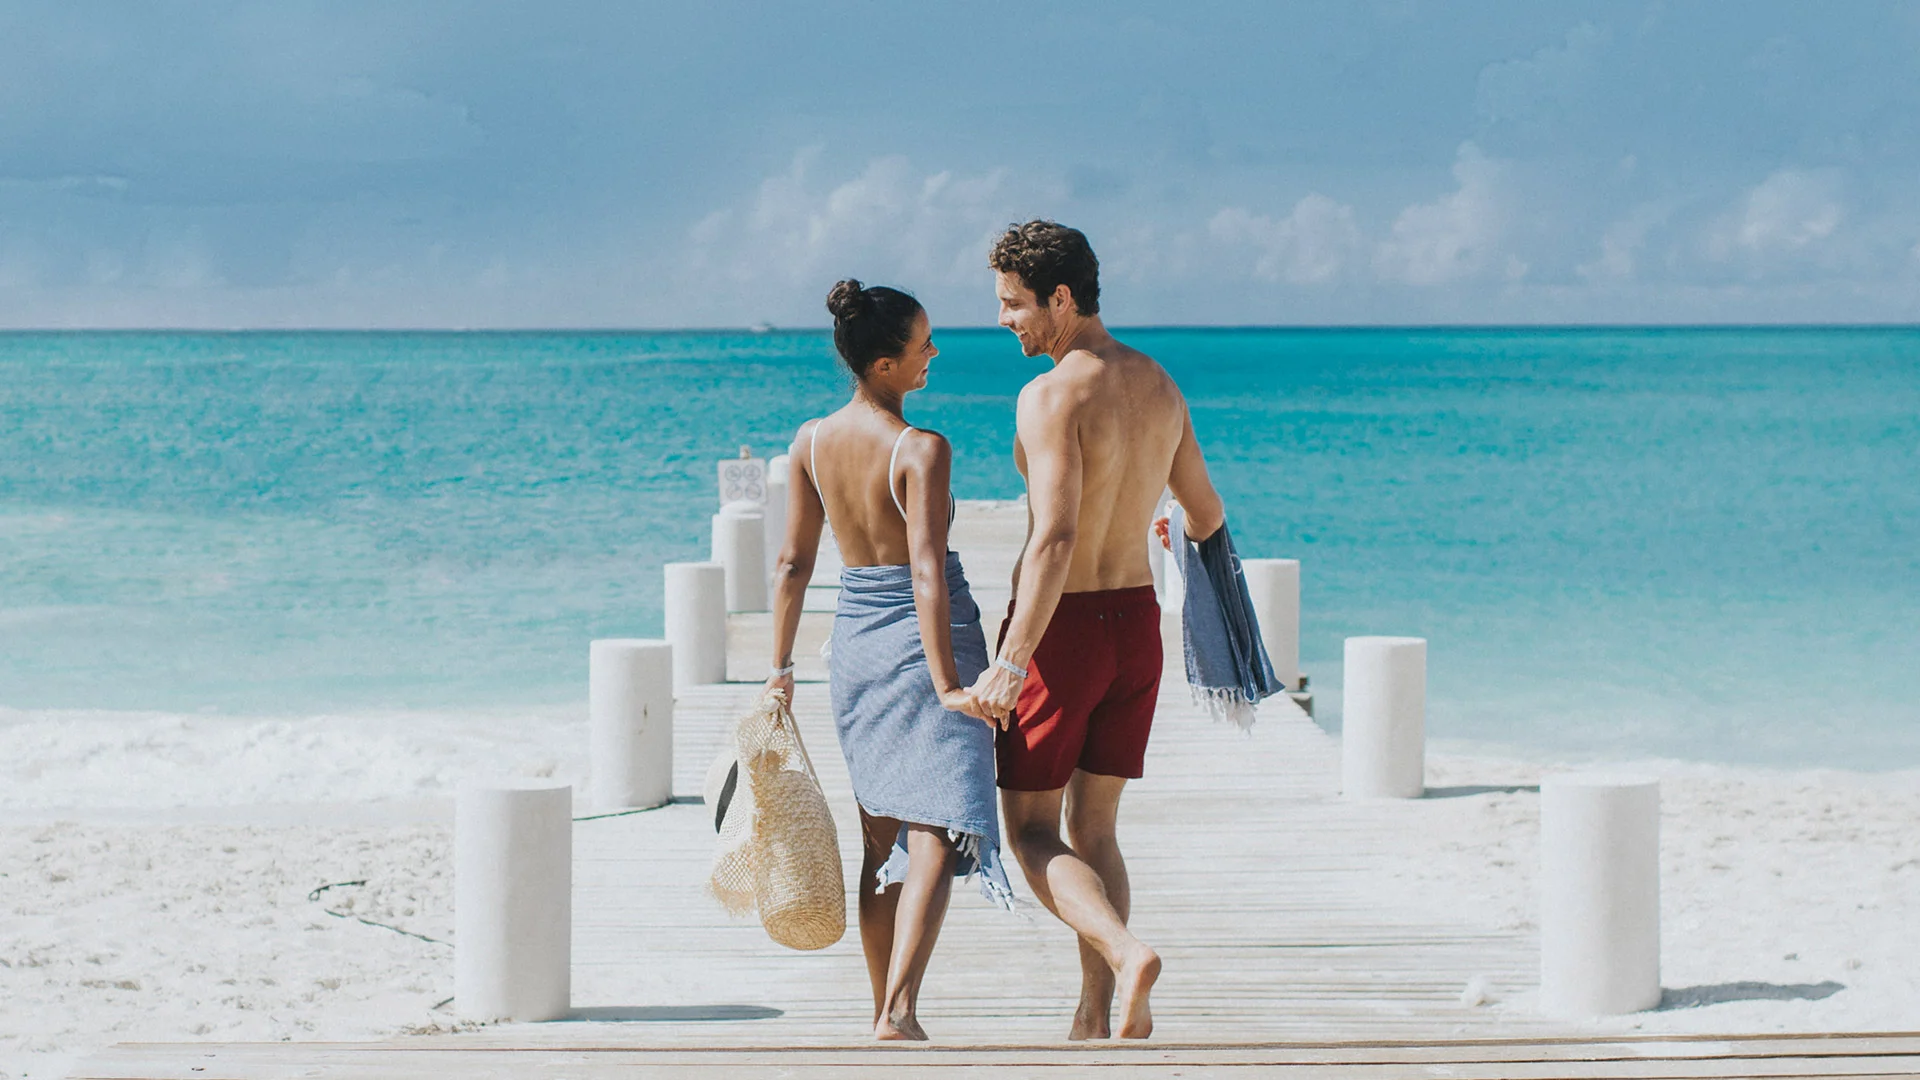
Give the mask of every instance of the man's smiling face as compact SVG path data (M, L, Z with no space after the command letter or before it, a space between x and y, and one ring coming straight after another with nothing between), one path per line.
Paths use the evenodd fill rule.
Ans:
M1054 336L1054 320L1050 308L1042 304L1017 274L996 270L996 294L999 301L999 324L1013 332L1021 345L1024 355L1031 357L1045 354Z

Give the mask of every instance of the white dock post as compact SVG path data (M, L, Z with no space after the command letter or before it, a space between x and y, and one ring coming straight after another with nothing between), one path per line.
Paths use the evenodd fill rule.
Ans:
M1150 526L1146 537L1148 559L1156 594L1156 599L1163 599L1166 594L1166 584L1167 562L1170 554L1162 544L1157 534Z
M1347 637L1344 648L1342 751L1342 793L1349 798L1387 797L1418 798L1424 794L1424 736L1427 642L1420 637Z
M712 518L712 561L723 565L726 612L730 613L768 610L768 577L766 560L764 515L757 505L741 502L728 504Z
M1263 643L1277 675L1289 690L1300 691L1299 650L1300 584L1300 562L1292 559L1243 559L1241 563Z
M784 454L773 457L768 464L765 504L763 508L765 532L766 573L769 579L784 545L787 521L790 456Z
M483 1020L545 1021L563 1018L570 1010L572 790L569 785L541 780L467 784L457 795L455 832L455 1002L460 1016Z
M1178 552L1163 545L1150 525L1149 536L1150 565L1154 573L1157 596L1163 611L1179 612L1184 605L1184 581L1180 571L1180 557ZM1169 507L1173 500L1170 488L1163 488L1154 518L1170 512ZM1179 538L1173 536L1169 523L1169 541L1177 542Z
M1661 1000L1659 922L1659 798L1656 778L1573 772L1546 777L1541 783L1541 1010L1549 1015L1582 1017L1633 1012L1654 1007Z
M654 807L667 803L672 797L673 697L672 647L664 640L603 639L590 642L590 748L592 801L596 807L607 809Z
M725 682L727 629L724 567L714 562L667 563L664 568L665 638L671 645L674 690L695 685Z

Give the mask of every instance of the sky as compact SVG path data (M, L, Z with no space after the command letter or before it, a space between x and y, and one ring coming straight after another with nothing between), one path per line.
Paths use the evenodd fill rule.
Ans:
M996 315L985 250L1008 222L1048 216L1085 230L1101 258L1104 313L1112 324L1920 322L1920 4L1908 2L1393 2L805 3L121 3L0 0L0 327L684 327L825 325L824 294L843 275L915 291L939 325L989 325Z

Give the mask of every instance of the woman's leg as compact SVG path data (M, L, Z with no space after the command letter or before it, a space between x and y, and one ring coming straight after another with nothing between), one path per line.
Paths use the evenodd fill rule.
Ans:
M920 987L949 904L957 850L944 827L908 824L909 873L898 902L892 952L884 994L884 1007L875 1028L880 1039L926 1040L916 1014Z
M863 835L863 859L858 892L858 917L861 942L869 974L874 1004L874 1020L877 1026L883 1011L887 984L889 959L893 950L896 911L903 889L902 885L896 884L883 892L877 891L879 871L889 857L902 824L896 819L871 815L862 807L860 813Z

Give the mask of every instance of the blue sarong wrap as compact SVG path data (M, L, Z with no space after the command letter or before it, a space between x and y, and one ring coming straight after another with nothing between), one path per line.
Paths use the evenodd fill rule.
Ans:
M1012 891L1001 860L995 782L995 730L983 721L943 708L935 691L920 634L909 565L844 568L829 652L830 690L836 727L856 799L869 814L947 829L958 850L956 877L979 873L982 894L998 905L1012 909ZM952 644L961 685L970 685L990 664L978 608L972 597L957 553L947 553L945 572L949 591ZM879 889L905 880L908 863L907 829L904 823L891 855L879 872Z
M1185 588L1182 616L1185 668L1194 697L1208 708L1216 720L1225 719L1245 731L1252 727L1257 703L1283 690L1264 647L1242 569L1225 523L1204 541L1194 542L1186 537L1184 512L1176 504L1170 512L1169 535L1174 539L1173 551Z

